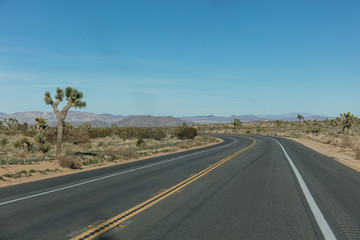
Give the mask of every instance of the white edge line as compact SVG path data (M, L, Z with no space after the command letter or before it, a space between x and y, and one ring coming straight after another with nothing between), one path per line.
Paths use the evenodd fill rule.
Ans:
M324 217L322 213L311 194L301 175L291 159L282 145L279 141L273 138L270 138L278 143L282 149L289 163L293 170L305 197L312 212L323 235L326 240L336 240L336 238Z
M32 198L52 193L64 190L93 182L99 181L105 179L135 171L159 165L184 158L202 153L215 150L221 148L235 144L237 141L236 139L229 137L227 137L235 141L232 142L232 143L222 146L206 150L183 156L171 159L156 163L151 164L136 168L113 174L98 178L75 184L64 187L59 188L40 193L27 196L7 201L3 202L0 202L0 206Z

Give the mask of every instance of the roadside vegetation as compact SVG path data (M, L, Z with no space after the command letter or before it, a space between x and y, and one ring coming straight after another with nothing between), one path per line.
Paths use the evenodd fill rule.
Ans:
M344 149L344 151L350 151L354 155L356 159L360 160L360 119L352 114L350 113L342 113L335 119L321 121L313 120L305 120L303 116L299 114L297 117L299 121L290 122L278 120L274 121L241 122L235 118L233 123L215 124L199 125L199 131L211 133L224 133L253 134L269 136L289 137L294 138L310 139L315 141L340 147Z
M0 174L0 181L5 181L11 179L26 177L60 171L64 168L70 168L74 169L94 165L104 164L109 162L117 163L134 160L140 158L149 157L205 145L217 141L217 139L207 136L197 136L197 129L193 126L189 126L185 125L177 127L119 127L115 125L108 127L93 127L89 122L76 127L66 122L64 123L62 140L61 155L57 160L56 156L57 134L58 128L47 125L45 119L40 118L36 118L36 125L30 126L25 123L21 124L15 119L5 119L0 122L0 171L15 166L26 165L28 170L23 170L15 172ZM61 167L47 170L36 170L31 167L45 162L50 163L59 163Z

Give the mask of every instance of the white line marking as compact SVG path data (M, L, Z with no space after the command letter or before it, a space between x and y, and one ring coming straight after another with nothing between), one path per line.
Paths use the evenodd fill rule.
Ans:
M175 158L156 163L151 164L136 168L113 174L98 178L75 184L64 187L59 188L40 193L27 196L7 201L3 202L0 202L0 206L32 198L52 193L68 189L79 186L98 181L116 176L128 173L147 168L177 160L202 153L226 147L226 146L230 146L236 143L237 141L236 139L229 137L227 137L233 140L233 142L219 147L213 148L199 152L198 152L180 157Z
M310 192L301 175L291 159L287 153L284 148L278 140L271 138L270 138L278 143L282 149L287 159L293 170L307 201L315 218L320 229L323 235L326 240L336 240L336 238L324 217L315 201Z

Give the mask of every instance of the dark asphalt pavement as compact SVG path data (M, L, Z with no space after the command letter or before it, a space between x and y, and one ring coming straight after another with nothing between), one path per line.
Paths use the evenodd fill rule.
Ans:
M323 235L311 211L292 169L278 143L271 139L253 135L257 142L255 146L238 155L169 197L122 223L125 227L112 229L97 239L323 239ZM89 225L95 226L171 187L235 152L251 144L251 139L233 136L221 136L225 141L218 145L210 147L82 173L8 187L0 189L0 239L69 239L87 230ZM284 147L302 176L312 195L337 239L360 239L360 173L340 164L332 159L311 150L291 140L276 138ZM45 192L50 193L16 201L21 198ZM65 188L61 191L49 192L60 188Z

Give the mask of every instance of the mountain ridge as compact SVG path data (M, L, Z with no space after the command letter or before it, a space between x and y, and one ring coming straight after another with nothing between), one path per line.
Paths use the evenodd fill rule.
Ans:
M255 121L273 121L277 120L290 121L297 121L297 114L300 114L304 116L306 120L320 120L331 119L335 118L317 114L303 113L293 113L274 115L261 115L245 114L241 115L219 116L212 115L202 116L176 117L170 116L133 115L126 116L122 115L117 115L106 113L100 114L78 111L69 111L67 116L66 121L76 126L89 121L94 127L103 127L110 126L113 124L120 126L147 126L151 127L158 126L173 126L182 125L184 122L189 123L205 124L226 123L232 122L236 118L244 122ZM40 117L45 118L48 124L52 126L57 126L57 120L54 112L30 111L28 112L18 112L10 114L0 112L0 121L6 118L16 118L21 123L27 122L30 125L35 124L35 117Z

